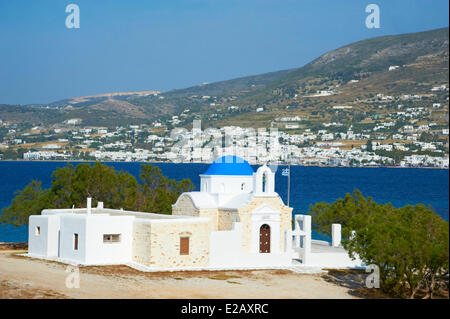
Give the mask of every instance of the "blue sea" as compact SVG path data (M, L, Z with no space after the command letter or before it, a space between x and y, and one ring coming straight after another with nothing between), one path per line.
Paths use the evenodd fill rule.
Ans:
M369 196L379 203L391 203L397 207L422 203L430 206L447 221L449 220L449 170L432 169L371 168L321 167L291 166L291 183L290 206L294 208L294 214L307 214L310 205L319 202L333 202L358 188L365 197ZM16 162L0 161L0 209L8 206L13 198L15 191L23 189L32 179L40 180L45 188L50 187L51 183L51 174L56 168L65 166L66 162ZM151 163L160 167L164 175L177 179L190 178L198 190L200 182L199 175L207 170L209 164L191 164ZM20 242L28 240L27 227L0 226L0 242ZM281 171L284 166L279 166L276 175L276 190L286 203L287 199L287 177L282 176ZM117 162L107 164L118 170L124 170L138 177L141 163ZM313 237L320 238L316 233Z

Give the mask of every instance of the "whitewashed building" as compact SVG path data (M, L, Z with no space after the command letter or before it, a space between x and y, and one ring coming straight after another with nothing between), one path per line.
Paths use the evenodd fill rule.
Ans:
M200 191L183 193L172 207L172 215L157 214L104 208L100 201L95 208L91 207L91 198L87 202L87 208L57 209L44 209L40 215L29 216L29 247L28 256L55 260L72 264L95 265L126 264L142 270L218 269L289 267L295 265L335 268L357 267L361 265L359 260L352 261L341 245L340 225L332 224L332 244L311 239L311 216L297 214L292 221L292 208L286 206L281 198L275 191L275 175L267 165L259 167L255 173L249 163L237 156L223 156L215 161L201 177Z

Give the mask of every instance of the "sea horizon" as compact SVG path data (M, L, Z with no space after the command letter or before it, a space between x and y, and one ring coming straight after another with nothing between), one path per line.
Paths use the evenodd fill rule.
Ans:
M72 160L39 160L17 159L13 159L1 160L0 158L0 162L56 162L73 163L71 162L80 163L93 163L97 162L104 163L129 163L152 164L203 164L208 165L212 162L177 162L169 161L165 162L161 161L114 161L110 160L106 161L98 160L84 160L80 159ZM450 168L436 167L430 167L426 166L422 167L414 166L383 165L366 165L368 166L360 165L321 165L295 164L284 162L280 163L275 163L275 165L282 166L291 166L306 167L339 168L339 167L346 168L383 168L416 169L426 169L445 170L449 172ZM250 163L250 165L255 166L260 166L265 163L254 164Z
M360 190L365 197L372 197L377 203L390 203L396 207L421 203L431 207L439 215L448 222L449 216L449 194L448 169L437 169L417 168L413 170L402 169L394 170L387 167L339 167L291 165L291 182L290 205L293 209L293 214L308 214L309 205L319 202L333 202L339 198L343 198L346 193L351 193L356 189ZM65 166L70 163L92 163L96 161L16 161L0 161L0 208L2 209L10 205L16 191L22 189L33 179L42 181L42 188L48 188L51 184L51 174L56 168ZM194 191L199 189L199 175L205 172L209 164L205 163L123 162L101 162L118 170L123 169L138 178L141 164L153 164L161 169L163 174L168 177L178 179L189 178L195 186ZM0 242L27 242L28 232L26 225L18 228L7 225L0 227ZM276 191L286 204L287 198L287 177L282 176L281 171L286 165L279 164L276 173ZM328 239L315 234L314 239ZM252 165L253 169L260 165Z

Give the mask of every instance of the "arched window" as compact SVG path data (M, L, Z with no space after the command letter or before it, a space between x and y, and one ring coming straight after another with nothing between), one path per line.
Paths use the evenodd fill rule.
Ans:
M245 190L245 183L242 183L241 186L241 191Z
M267 190L267 174L265 173L263 173L262 180L262 192L266 192Z

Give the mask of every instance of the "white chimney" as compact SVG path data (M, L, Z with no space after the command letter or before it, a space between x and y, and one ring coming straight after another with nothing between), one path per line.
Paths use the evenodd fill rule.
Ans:
M97 205L97 209L103 209L104 207L103 202L101 202L99 201Z
M92 199L93 198L89 197L87 199L87 214L91 214L91 205Z

